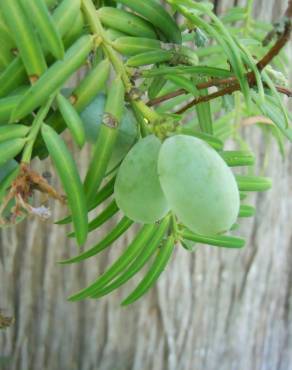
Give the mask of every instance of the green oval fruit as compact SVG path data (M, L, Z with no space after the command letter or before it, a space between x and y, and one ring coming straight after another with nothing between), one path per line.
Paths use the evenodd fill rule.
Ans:
M119 207L125 214L128 217L134 221L144 223L153 223L165 216L169 209L167 202L161 188L157 172L157 162L159 153L161 146L159 139L152 135L139 141L130 151L126 156L120 167L116 180L114 193L116 201Z
M124 115L122 119L121 124L119 128L119 131L116 144L112 153L108 168L109 171L114 168L121 163L121 162L132 147L137 139L137 128L134 116L132 112L126 109L125 110Z
M177 135L166 140L163 144L160 151L158 163L158 172L161 185L167 200L171 208L177 216L180 222L194 232L201 234L216 234L229 230L234 223L238 215L239 211L240 201L238 188L232 172L218 153L202 140L186 135Z
M106 99L106 94L100 94L95 98L94 98L90 104L82 111L80 115L83 122L85 131L86 139L88 142L95 143L97 139L102 121L104 110Z
M125 109L124 115L121 122L118 135L117 142L113 151L110 162L108 168L109 171L116 167L126 155L134 143L137 137L137 128L134 116L132 112L129 109ZM106 97L104 94L99 94L84 110L81 114L81 118L84 124L86 139L88 142L95 143L99 134L100 128L102 121L105 107Z

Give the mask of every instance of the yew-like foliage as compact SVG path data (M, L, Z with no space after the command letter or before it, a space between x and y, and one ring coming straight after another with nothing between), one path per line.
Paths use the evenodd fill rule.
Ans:
M126 305L134 302L150 288L165 268L175 248L183 247L193 252L195 242L228 248L242 248L246 241L236 235L242 217L252 217L256 211L247 201L248 192L269 190L272 181L255 173L255 157L241 135L241 126L259 126L265 134L275 138L284 158L285 152L284 139L292 140L291 115L285 108L284 97L292 96L285 77L287 60L283 49L291 35L292 1L281 19L274 26L252 18L253 0L248 0L245 8L235 7L219 17L213 11L213 6L209 1L166 0L164 4L157 0L59 0L8 0L0 3L0 227L12 226L28 217L50 218L49 204L36 204L35 192L39 191L68 207L68 217L56 222L60 225L72 223L73 231L68 237L75 237L77 245L84 247L89 233L114 218L116 224L109 233L61 264L82 262L108 248L136 224L140 226L132 241L112 265L88 287L71 296L71 300L102 297L121 286L148 264L148 270L135 290L122 303ZM91 161L84 178L80 178L80 170L61 135L67 128L78 151L86 145L91 148ZM34 157L51 159L62 186L61 190L53 188L44 177L32 169ZM86 69L85 76L75 88L66 89L66 82L81 68ZM103 210L93 217L89 214L101 205ZM225 150L227 141L234 149Z

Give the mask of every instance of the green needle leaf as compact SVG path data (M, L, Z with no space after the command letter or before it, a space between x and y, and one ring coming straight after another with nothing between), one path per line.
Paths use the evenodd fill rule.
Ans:
M41 38L46 46L55 58L60 59L64 58L64 46L62 41L61 36L51 15L44 1L45 0L20 0L27 15L35 26Z
M238 217L246 218L247 217L251 217L255 215L256 211L256 210L253 206L247 205L241 205Z
M236 175L235 177L240 191L248 191L252 192L254 191L258 192L265 191L269 190L272 186L272 180L268 178L264 177L254 176L248 176Z
M164 270L171 256L175 246L174 239L171 235L160 249L152 265L148 271L146 275L137 287L122 303L123 306L128 305L132 303L137 300L150 289L157 280L161 274Z
M71 301L75 301L83 299L95 294L95 292L102 288L112 280L126 268L136 257L144 246L149 241L158 225L144 225L135 238L125 251L107 271L103 274L92 284L88 287L73 295L68 299Z
M163 238L166 232L169 225L169 217L166 217L159 226L152 239L147 243L138 256L129 267L126 271L110 284L90 297L95 298L99 298L111 292L119 287L125 283L137 273L146 263L157 249Z
M206 102L198 105L196 107L197 114L200 127L203 133L206 133L212 135L213 133L213 125L211 107L210 102ZM198 91L198 96L204 96L208 95L208 91L207 89L203 89L203 90Z
M220 153L220 154L227 164L227 165L231 167L238 166L249 166L254 165L255 162L255 158L253 154L247 151L224 151Z
M72 104L63 95L59 94L58 93L57 98L58 106L63 118L73 137L75 141L80 148L82 148L85 143L85 134L84 125L81 118L76 110Z
M122 118L124 110L124 100L125 90L123 82L120 76L118 75L111 85L108 92L105 108L105 113L103 121L101 125L99 135L95 144L92 157L84 183L84 187L86 191L87 202L90 202L95 195L106 173L106 170L111 157L112 151L117 139L118 133L118 128Z
M243 200L247 198L248 194L244 192L240 192L240 200Z
M181 133L187 135L193 136L205 141L216 150L222 150L224 145L222 141L214 136L209 134L196 131L194 129L186 127L180 126L179 126L177 130L178 133Z
M112 201L99 216L98 216L89 223L89 231L92 231L98 228L99 227L114 216L119 210L119 209L115 201Z
M123 217L119 223L114 227L108 235L93 247L89 249L77 256L69 259L58 262L61 264L67 264L79 262L84 261L84 260L93 256L99 253L105 249L118 239L118 238L126 232L133 223L134 222L126 217Z
M0 143L0 166L4 165L6 162L14 158L23 148L26 142L26 140L25 139L17 138Z
M245 240L240 238L228 236L212 235L214 236L203 235L197 234L192 232L188 230L183 230L181 234L183 238L196 242L210 245L215 246L229 248L240 248L244 247L245 243Z
M89 206L88 211L90 211L98 207L104 201L110 197L113 194L114 190L115 177L112 178L112 179L107 182L101 190L97 193L95 198L92 201ZM71 216L67 216L67 217L59 221L55 222L55 224L61 225L70 223L72 221L72 217Z
M26 136L30 129L28 126L26 126L19 124L15 125L12 124L8 125L0 126L0 143L3 142L14 139L22 138Z
M273 122L279 129L286 138L290 141L292 141L292 130L291 126L287 126L286 118L281 109L276 103L275 105L275 100L273 97L266 95L265 102L266 103L262 103L259 96L256 92L252 91L251 93L254 101L260 110L263 114L265 116L271 119Z
M115 201L112 201L100 214L89 223L88 228L88 232L95 230L106 222L114 216L119 210L119 209ZM75 237L75 232L68 234L69 237Z
M55 165L68 199L68 203L72 214L73 223L75 228L76 236L79 245L82 245L86 240L88 232L88 225L86 201L83 188L76 165L70 153L62 139L59 136L50 126L43 124L42 127L42 135L51 157Z
M220 68L211 67L205 66L181 66L179 67L163 67L156 69L148 70L141 72L141 76L145 78L150 78L161 75L168 75L172 74L176 75L185 74L189 75L190 74L196 74L222 78L232 77L232 73L228 70Z

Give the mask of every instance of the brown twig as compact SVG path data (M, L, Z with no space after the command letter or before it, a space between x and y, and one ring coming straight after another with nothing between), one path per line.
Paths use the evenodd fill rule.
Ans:
M50 216L50 212L45 206L35 207L31 206L29 202L30 198L35 190L39 191L47 196L59 201L64 205L66 200L64 196L60 195L47 181L45 178L34 171L25 163L21 163L19 173L16 179L12 183L11 187L8 193L5 197L0 207L0 225L12 224L16 222L17 217L23 216L27 212L38 216L45 220ZM2 217L5 210L12 198L15 202L15 206L12 207L9 217Z
M184 89L180 89L175 91L153 99L148 101L147 105L149 106L153 106L158 105L173 98L183 95L187 94L189 92ZM224 90L219 90L218 92L204 96L196 98L197 104L211 100L218 97L216 94L220 92L220 96L228 90L229 95L230 94L237 90L229 89L232 87L236 87L238 90L239 88L238 84L234 86L230 86ZM289 89L283 86L275 86L278 92L282 93L288 97L292 97L292 90Z
M204 96L198 97L193 100L176 112L178 114L182 113L194 106L203 102L206 102L211 100L234 92L240 90L240 85L236 76L225 79L212 79L209 81L201 83L195 86L198 89L205 89L211 87L228 86L214 93ZM290 19L292 18L292 0L290 0L284 19L285 26L284 31L280 37L279 37L274 45L262 59L256 64L259 71L263 70L280 52L289 40L291 35L291 23ZM151 100L147 103L149 107L156 105L173 98L187 93L187 91L183 89L179 89L178 91L172 92ZM256 82L255 74L249 71L246 75L250 86L253 86ZM278 91L290 97L292 96L292 91L282 86L276 86ZM289 20L285 20L286 17Z
M171 99L188 93L187 92L185 89L180 89L175 91L174 91L159 97L149 100L147 103L148 106L154 106L164 102Z
M284 31L281 37L277 40L275 44L263 58L257 63L257 67L259 71L263 70L280 52L289 40L291 35L291 23L290 18L289 16L289 21L286 22ZM290 3L290 7L292 5L291 1Z
M201 103L210 101L219 97L232 94L233 93L240 90L240 85L238 84L234 84L236 85L233 85L217 91L217 92L205 96L201 96L194 99L183 107L174 113L177 114L181 114L188 110L189 109ZM292 97L292 91L284 87L280 86L276 86L277 91L286 95L289 97ZM254 84L249 84L251 85L255 84L253 83Z
M187 110L198 104L212 100L221 96L232 94L234 92L240 89L239 85L233 85L220 90L211 94L205 96L201 96L194 99L183 107L174 113L179 114L181 114L185 112Z
M277 91L285 95L290 98L291 96L292 98L292 90L289 89L285 87L281 86L276 86L274 87L278 90Z
M290 0L288 8L284 16L290 19L285 21L285 28L283 33L278 39L274 45L264 57L257 63L257 67L259 71L263 70L280 52L289 40L291 35L291 27L292 7L292 0ZM196 98L180 109L175 113L181 114L192 107L200 103L208 101L234 92L240 90L240 86L238 80L234 77L234 85L227 87L209 95ZM255 84L256 80L255 74L253 72L249 72L246 76L248 80L250 86L253 86ZM290 90L288 95L290 96Z

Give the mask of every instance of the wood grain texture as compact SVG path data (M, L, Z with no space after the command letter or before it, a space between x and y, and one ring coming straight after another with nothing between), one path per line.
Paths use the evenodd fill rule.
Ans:
M117 243L110 251L77 266L59 266L55 261L77 253L76 246L65 238L64 229L47 223L43 224L32 219L13 230L0 231L0 308L6 316L15 316L15 323L11 328L0 332L0 369L7 370L275 370L292 370L292 235L291 220L292 198L292 147L287 152L287 160L283 163L277 148L272 144L267 171L275 184L270 192L251 197L257 208L256 218L244 222L240 233L248 238L247 247L241 251L220 250L213 247L199 246L197 252L191 254L183 249L176 250L173 260L155 288L144 298L128 308L120 308L119 301L133 288L137 278L118 292L102 300L73 303L66 302L65 297L92 281L115 258L126 245L127 240ZM274 19L285 10L287 0L255 0L257 17L267 20ZM263 136L256 129L246 128L246 135L252 148L257 152L260 159L264 157L265 146ZM235 2L229 0L218 1L218 10L224 11ZM78 159L83 169L88 162L88 154L85 149ZM63 212L58 205L53 208L53 218L58 219ZM98 232L91 236L91 242L97 240L103 232ZM244 6L246 1L234 1ZM48 164L41 171L51 169ZM35 168L40 168L40 163L35 163Z

